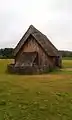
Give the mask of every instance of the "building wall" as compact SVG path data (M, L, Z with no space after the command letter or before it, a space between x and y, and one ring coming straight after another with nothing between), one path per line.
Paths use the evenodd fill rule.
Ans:
M44 51L34 38L35 37L30 36L23 47L21 49L17 55L15 59L16 64L17 63L20 56L20 54L22 54L24 52L33 52L37 51L38 53L38 60L39 66L45 66L43 65L52 66L53 68L54 64L54 58L52 57L48 57L47 54L46 55Z

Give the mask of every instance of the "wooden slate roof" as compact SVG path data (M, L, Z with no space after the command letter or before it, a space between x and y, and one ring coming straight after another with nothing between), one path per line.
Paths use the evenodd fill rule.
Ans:
M37 52L23 52L20 56L17 63L16 65L15 63L15 67L21 66L25 66L30 65L31 66L32 65L34 61L37 56Z
M45 52L46 52L48 56L59 56L59 53L55 46L51 43L47 37L38 30L32 25L31 24L27 31L19 42L14 50L14 56L16 56L16 55L25 43L28 37L31 35L35 38L38 43L39 45L40 43L40 45Z

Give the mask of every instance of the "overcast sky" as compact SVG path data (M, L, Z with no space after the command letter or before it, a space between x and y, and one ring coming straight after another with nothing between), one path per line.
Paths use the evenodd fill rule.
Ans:
M31 24L33 25L48 37L52 42L58 49L67 50L72 50L72 0L0 0L0 48L9 47L15 47L16 45L19 41L28 28Z

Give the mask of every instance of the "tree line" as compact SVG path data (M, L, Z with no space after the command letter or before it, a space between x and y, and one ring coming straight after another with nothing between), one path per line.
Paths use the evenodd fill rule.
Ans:
M0 59L12 59L13 57L13 48L3 48L5 49L0 49Z
M59 51L63 58L64 57L72 57L72 51L62 51L64 50L60 51L62 50Z
M0 49L0 59L10 59L14 58L13 54L13 50L15 49L11 48L3 48L5 49ZM72 57L72 51L62 51L60 49L59 53L63 56L61 57Z

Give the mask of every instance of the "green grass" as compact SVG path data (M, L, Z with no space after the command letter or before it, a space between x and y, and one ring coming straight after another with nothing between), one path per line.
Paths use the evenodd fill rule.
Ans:
M69 60L65 60L64 58L63 63L63 67L66 68L72 68L72 60L71 59Z
M63 70L56 71L45 75L31 75L33 76L27 75L11 75L6 73L6 67L8 63L12 62L12 60L0 60L0 120L72 120L72 71L66 70L65 69L71 67L72 65L72 61L70 60L63 60L63 64L64 68Z

